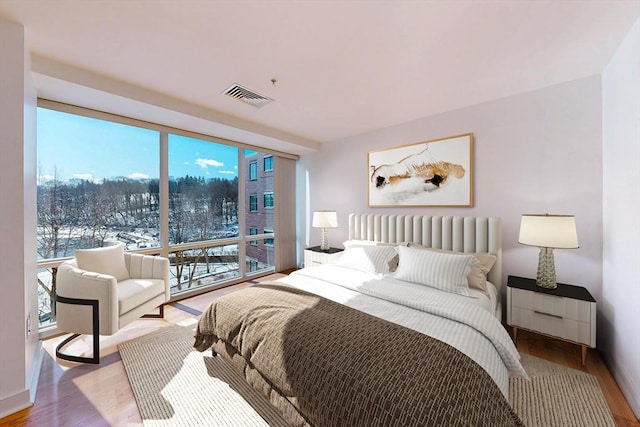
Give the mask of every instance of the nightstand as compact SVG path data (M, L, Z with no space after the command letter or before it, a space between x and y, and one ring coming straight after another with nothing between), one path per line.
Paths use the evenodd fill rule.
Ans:
M304 266L307 267L317 266L322 264L326 264L334 262L343 250L338 248L329 248L328 250L324 251L320 249L320 246L313 247L307 248L304 251Z
M558 284L556 289L548 289L537 286L535 280L516 276L508 276L507 287L507 324L513 327L514 337L516 342L518 328L524 329L581 345L582 351L582 364L585 366L587 347L596 348L596 301L585 287L563 284Z

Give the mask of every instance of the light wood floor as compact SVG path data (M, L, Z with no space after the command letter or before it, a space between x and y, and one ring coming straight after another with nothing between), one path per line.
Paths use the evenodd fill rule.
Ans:
M244 283L173 303L165 307L165 319L143 319L136 321L124 328L115 335L101 338L101 365L88 365L54 360L54 348L65 336L46 340L42 346L46 350L34 406L0 420L0 426L141 426L141 419L116 346L120 343L144 335L154 330L174 324L188 324L194 322L213 299L248 285ZM596 350L589 350L586 367L581 367L580 350L578 346L519 330L517 347L519 351L575 369L583 370L595 376L600 384L612 412L619 426L640 426L621 392ZM91 354L91 337L67 348L67 352ZM257 281L269 280L282 276L276 274Z

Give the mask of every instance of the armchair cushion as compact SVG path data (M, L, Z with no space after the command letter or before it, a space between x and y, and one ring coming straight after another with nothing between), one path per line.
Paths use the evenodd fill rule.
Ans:
M165 291L165 281L161 279L128 279L118 283L118 303L120 316L150 300L159 295L164 295Z
M88 272L77 268L76 260L68 260L59 265L57 275L57 295L69 298L99 300L100 335L112 335L120 328L118 310L118 289L117 282L113 276L92 272ZM57 303L57 314L56 318L58 327L62 331L86 334L92 333L92 321L90 310L85 307Z
M116 245L101 248L85 249L78 249L74 251L78 267L82 270L100 273L112 276L119 282L123 280L129 279L129 273L125 265L124 250L124 244L120 243Z

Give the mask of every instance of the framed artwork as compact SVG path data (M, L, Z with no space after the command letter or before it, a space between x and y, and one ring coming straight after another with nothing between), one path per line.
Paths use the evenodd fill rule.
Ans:
M401 206L424 207L430 206L451 207L473 207L473 132L429 141L369 152L368 157L368 198L370 207L396 207Z

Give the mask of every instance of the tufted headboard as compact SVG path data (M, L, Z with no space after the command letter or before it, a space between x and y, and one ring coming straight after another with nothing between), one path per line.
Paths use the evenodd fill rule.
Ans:
M459 252L489 252L495 254L498 259L488 275L488 280L494 284L500 294L502 286L502 227L500 218L482 217L400 215L382 214L366 214L350 213L349 218L349 239L367 240L393 243L412 242L433 248L451 250Z

